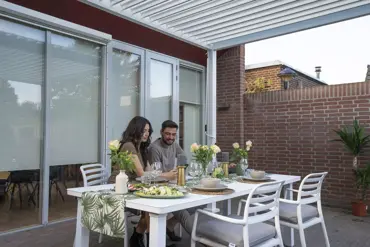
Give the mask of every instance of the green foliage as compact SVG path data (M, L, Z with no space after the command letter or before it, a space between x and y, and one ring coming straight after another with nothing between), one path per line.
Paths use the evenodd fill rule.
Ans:
M246 93L257 93L267 91L270 86L271 86L272 82L271 80L267 80L263 77L260 77L255 80L256 81L246 83Z
M370 163L363 168L358 168L354 170L355 178L356 176L356 185L358 190L361 194L361 200L364 201L366 200L367 192L370 186Z
M370 142L370 135L365 135L365 128L361 126L360 125L357 119L356 118L353 122L353 126L347 127L343 127L342 129L334 130L333 131L338 135L339 139L332 140L335 141L342 142L347 150L352 154L357 157Z

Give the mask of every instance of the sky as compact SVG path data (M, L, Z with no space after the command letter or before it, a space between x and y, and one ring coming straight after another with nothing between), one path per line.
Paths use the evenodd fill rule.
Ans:
M321 79L328 84L338 84L364 81L368 63L370 66L370 16L363 17L333 24L269 39L256 42L245 45L246 60L246 64L250 64L261 63L275 60L279 60L305 73L316 76L315 70L315 66L322 66Z

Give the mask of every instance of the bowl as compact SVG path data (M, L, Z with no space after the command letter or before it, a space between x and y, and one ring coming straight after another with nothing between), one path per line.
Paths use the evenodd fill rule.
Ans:
M250 171L250 176L255 179L261 179L265 177L265 171L253 170Z
M206 188L215 188L219 186L220 184L220 179L216 178L203 178L202 180L201 178L200 184L204 186Z

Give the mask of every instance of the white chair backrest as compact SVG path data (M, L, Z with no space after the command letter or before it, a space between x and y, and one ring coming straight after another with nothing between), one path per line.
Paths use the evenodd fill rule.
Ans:
M107 183L108 179L108 174L105 168L100 164L90 164L86 165L82 165L80 168L83 177L84 187L96 185L99 185Z
M301 204L309 204L314 203L320 200L321 198L321 190L323 181L328 172L323 172L321 173L313 173L306 176L302 181L300 185L297 197L297 201Z
M248 196L244 210L244 220L249 224L253 224L261 222L264 222L273 218L279 214L279 200L282 188L284 181L278 181L276 182L265 183L258 186L254 189L252 191Z

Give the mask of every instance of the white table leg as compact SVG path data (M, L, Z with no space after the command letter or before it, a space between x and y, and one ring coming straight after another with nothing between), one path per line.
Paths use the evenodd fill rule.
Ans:
M219 213L220 211L221 210L217 208L216 203L216 202L208 204L207 203L207 207L203 210L209 211L215 213Z
M82 216L82 209L81 200L82 199L78 198L77 216L76 225L76 231L74 247L88 247L89 245L89 230L83 226L81 222Z
M227 215L231 215L231 199L228 199L227 202Z
M163 214L159 215L150 213L150 227L149 242L149 246L161 247L165 247L166 245L166 228L167 214Z

